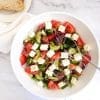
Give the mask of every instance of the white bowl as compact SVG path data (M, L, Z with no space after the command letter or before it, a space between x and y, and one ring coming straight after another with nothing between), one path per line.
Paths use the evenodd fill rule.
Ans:
M98 65L99 57L99 50L98 46L97 41L93 34L86 24L85 24L77 18L71 15L64 12L48 12L50 13L45 13L37 16L31 20L29 20L29 22L19 30L18 34L15 37L12 45L11 54L11 62L12 66L17 78L19 81L23 86L25 88L30 92L35 95L48 99L52 100L53 97L53 100L54 100L58 98L66 98L64 97L69 96L76 93L85 87L90 81L93 77L94 73L95 75L96 69L90 64L89 63L87 67L84 71L83 74L80 78L76 85L71 88L67 88L63 90L59 90L53 91L55 90L49 90L42 88L41 88L38 86L37 86L36 82L35 82L29 78L29 77L24 71L20 64L19 60L20 54L22 50L23 46L23 41L26 36L27 36L29 29L30 31L33 27L34 29L42 22L44 22L48 20L54 19L64 21L68 21L72 23L76 28L77 31L86 42L87 43L91 46L92 49L90 53L92 57L92 62Z

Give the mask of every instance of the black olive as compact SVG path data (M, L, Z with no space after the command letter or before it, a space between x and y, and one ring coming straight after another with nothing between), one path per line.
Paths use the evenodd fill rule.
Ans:
M69 49L71 47L76 48L77 47L75 42L71 39L69 38L65 38L64 43L64 48Z

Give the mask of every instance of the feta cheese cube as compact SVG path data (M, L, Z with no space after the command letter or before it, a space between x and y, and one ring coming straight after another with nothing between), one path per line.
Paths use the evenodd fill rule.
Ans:
M48 50L48 44L41 44L40 49L41 50Z
M84 48L85 51L90 51L91 49L89 45L85 44L83 48Z
M53 72L49 70L47 70L46 73L48 76L52 76L53 74Z
M61 52L61 58L68 58L68 52Z
M74 55L74 59L77 61L81 61L82 59L82 54L81 53L77 53Z
M44 64L45 63L45 59L44 59L40 57L37 62L39 63L37 64Z
M46 34L44 30L43 31L42 29L41 34L45 36Z
M43 87L43 85L44 85L42 81L39 81L37 82L38 86Z
M50 21L46 21L48 22L45 22L45 28L48 29L52 29L52 23Z
M78 65L75 69L75 71L79 73L80 75L82 72L82 68L79 66Z
M36 50L39 46L39 44L38 43L34 43L32 47L33 50Z
M47 56L50 58L56 53L52 50L50 50L47 52Z
M66 34L65 37L70 38L71 38L71 34Z
M71 84L75 85L77 81L78 80L74 77L72 77L71 82Z
M40 70L39 69L37 65L36 65L31 65L30 67L32 72Z
M31 51L29 54L30 57L34 57L36 53L37 52Z
M64 33L66 28L64 27L66 26L60 25L58 29L58 31L62 32L63 33Z
M35 36L35 34L33 30L32 30L28 32L28 36L31 38Z
M61 82L58 83L58 86L61 88L66 85L66 83L61 81Z
M70 65L70 60L69 59L66 59L62 60L62 65L66 67L66 66Z
M53 65L49 66L49 70L51 71L55 71L53 70L58 69L58 66L57 68L55 64L51 64Z
M72 37L73 40L77 41L79 37L79 35L77 34L73 34Z
M64 68L64 72L66 76L70 74L70 69L66 68L65 70Z

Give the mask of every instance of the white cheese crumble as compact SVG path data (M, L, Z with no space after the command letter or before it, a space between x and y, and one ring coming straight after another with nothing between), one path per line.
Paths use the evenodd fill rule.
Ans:
M51 71L55 71L53 70L58 69L58 66L57 68L55 64L51 64L53 65L49 66L49 70Z
M41 50L48 50L48 44L41 44L40 49Z
M30 67L32 72L40 70L39 69L37 65L36 65L31 65Z
M48 22L45 22L45 28L48 29L52 29L52 23L50 21L46 21Z
M82 54L81 53L77 53L74 55L74 59L77 61L81 61L82 59Z
M65 84L66 86L66 83L64 82L59 82L58 85L61 89Z
M64 33L66 28L64 27L66 26L60 25L58 29L58 31L62 32L63 33Z
M46 34L44 30L43 31L42 29L41 34L45 36Z
M33 50L36 50L39 46L39 44L38 43L34 43L32 47Z
M66 68L65 70L64 68L64 72L66 76L70 74L70 69Z
M50 70L46 70L46 74L49 76L52 76L53 74L54 73Z
M31 51L30 51L29 55L30 57L34 57L36 53L37 52Z
M75 71L77 71L80 75L82 72L82 68L79 66L78 65L75 69Z
M50 58L56 53L52 50L50 50L47 52L47 56Z
M61 52L61 58L68 58L68 52Z
M71 34L66 34L65 37L70 38L71 38Z
M45 63L45 59L44 59L40 57L37 62L39 63L37 64L44 64Z
M72 77L71 82L74 86L75 85L77 81L78 80L74 77Z
M62 60L62 65L66 67L66 66L70 65L70 60L69 59L66 59Z
M91 49L89 45L85 44L83 48L84 48L85 51L90 51Z
M73 34L72 37L73 40L77 41L79 37L79 35L77 34Z

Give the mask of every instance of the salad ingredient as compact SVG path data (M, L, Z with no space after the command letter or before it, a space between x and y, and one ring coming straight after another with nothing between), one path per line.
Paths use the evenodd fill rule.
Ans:
M60 25L58 29L58 31L62 32L63 34L65 31L65 27L62 25Z
M40 49L41 50L43 51L48 50L48 44L41 44Z
M34 45L32 47L33 51L34 50L38 49L39 45L38 43L34 43Z
M70 64L70 60L69 59L66 59L62 60L62 65L65 67L69 65Z
M79 36L79 35L75 33L72 35L72 39L76 41L78 40Z
M23 48L19 59L21 64L24 67L22 67L29 76L35 81L36 81L39 86L42 87L49 89L57 90L58 89L63 89L67 87L70 87L76 84L79 78L82 74L87 64L91 61L91 57L89 52L90 50L89 44L87 45L83 40L75 28L71 23L67 21L63 22L55 20L50 20L52 21L47 21L42 23L37 27L36 31L33 31L33 28L32 30L27 33L29 33L25 40L23 40Z
M55 82L51 81L49 81L48 86L48 88L53 89L59 89L59 87Z
M56 53L52 50L50 50L47 52L47 56L50 58Z

